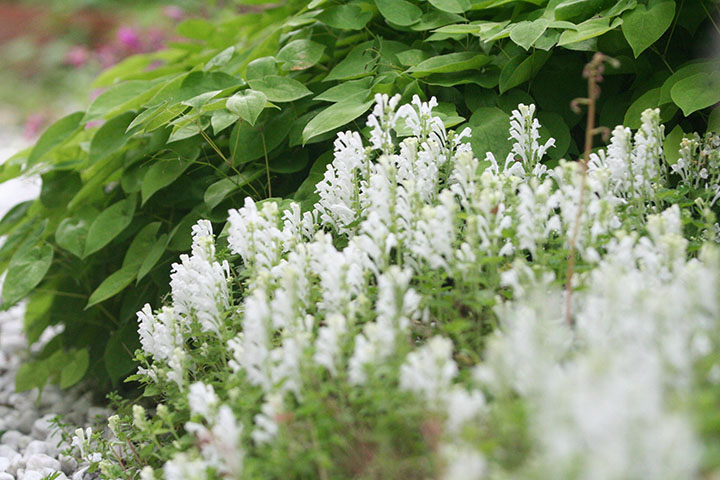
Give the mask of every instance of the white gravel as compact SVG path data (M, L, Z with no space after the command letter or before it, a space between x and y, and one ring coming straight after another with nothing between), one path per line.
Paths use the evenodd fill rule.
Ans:
M64 422L81 427L87 426L98 417L106 418L110 414L108 410L92 406L89 393L81 393L77 390L63 391L54 386L47 386L39 398L37 390L16 393L14 383L16 372L31 352L23 330L24 305L19 305L5 312L0 312L0 480L40 480L57 473L56 480L87 480L96 476L87 473L87 464L79 464L77 460L61 453L70 446L62 440L60 433L49 421L60 414ZM0 218L14 205L37 196L40 188L40 179L19 179L0 184ZM0 112L0 164L28 144ZM34 351L59 331L50 328L33 347Z

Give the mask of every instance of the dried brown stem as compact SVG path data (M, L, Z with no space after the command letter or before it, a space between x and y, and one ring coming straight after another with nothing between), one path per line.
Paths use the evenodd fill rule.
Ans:
M576 99L571 102L571 107L575 111L579 110L579 105L583 104L588 106L585 136L585 146L583 158L580 162L582 170L577 212L569 245L568 262L565 289L566 293L565 320L568 325L572 325L571 299L572 293L572 278L574 274L576 259L576 248L581 218L585 200L585 193L587 181L587 172L590 156L593 146L593 137L600 133L607 135L608 128L595 126L596 108L596 101L600 94L598 83L602 81L602 74L604 70L604 61L614 65L617 61L601 53L597 52L583 70L583 75L588 81L588 97Z

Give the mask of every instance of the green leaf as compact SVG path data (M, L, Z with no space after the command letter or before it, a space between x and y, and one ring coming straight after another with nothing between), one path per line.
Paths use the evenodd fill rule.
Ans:
M226 198L228 194L241 188L259 177L263 172L263 170L255 170L257 171L247 172L241 175L237 175L222 179L210 185L206 190L204 194L204 201L208 208L213 209L222 201Z
M416 77L422 77L434 73L450 73L468 70L477 69L489 63L491 57L473 52L460 52L436 56L428 59L407 70L412 73Z
M251 88L259 91L265 94L268 100L274 102L288 102L293 101L311 94L312 92L301 83L288 77L276 75L272 75L259 79L249 81Z
M100 212L93 207L87 207L76 212L73 216L63 219L56 229L55 236L56 243L62 248L70 252L79 258L83 258L86 240L90 226Z
M660 95L660 88L655 88L646 92L634 101L626 111L623 123L624 125L633 129L638 129L642 125L641 116L644 111L649 108L657 108Z
M522 54L512 58L502 69L499 80L499 90L501 94L527 81L535 75L550 57L550 52L537 50L529 56Z
M577 30L565 30L561 35L557 45L560 46L565 46L585 41L602 35L616 28L624 22L621 18L610 19L606 17L601 18L593 18L576 26Z
M408 26L418 22L422 16L423 12L418 6L405 0L375 0L375 4L380 12L386 20L397 25L404 26Z
M674 84L671 90L671 95L674 103L682 109L685 117L696 111L713 105L720 102L720 70L713 73L699 73L683 79Z
M111 155L121 148L129 140L130 135L126 134L127 128L133 120L135 116L135 112L126 112L106 122L106 123L99 128L93 137L90 145L89 158L90 164L95 163Z
M74 195L82 187L82 181L80 176L75 170L52 170L41 175L42 185L40 196L41 203L48 208L55 208L60 205L66 205Z
M232 57L235 52L235 46L230 46L220 52L214 57L207 62L203 68L203 71L209 71L217 67L221 67L228 63Z
M645 50L658 40L671 25L675 14L675 2L671 0L662 0L660 1L651 1L647 6L640 4L633 9L625 13L622 17L623 21L622 32L630 45L636 58Z
M323 133L331 131L344 125L356 119L368 110L374 102L372 100L365 102L358 102L354 99L349 101L336 103L322 111L309 122L303 130L303 143Z
M269 165L271 171L274 172L284 174L289 174L299 172L305 168L309 161L309 156L307 150L298 150L300 151L295 151L290 154L280 156L272 159Z
M156 235L161 225L161 222L153 222L148 224L136 234L133 240L127 250L123 261L122 268L125 268L138 270L142 264L148 252L154 244L156 239Z
M129 101L146 93L150 88L158 83L157 81L149 81L131 80L112 86L102 93L93 101L83 119L84 123L101 118Z
M62 368L60 378L60 388L65 389L77 383L83 378L89 367L89 353L87 349L81 349L70 353L68 360Z
M428 0L432 5L439 10L450 13L461 14L468 10L472 7L472 3L468 0Z
M561 159L567 152L571 142L570 129L563 119L561 115L551 112L538 112L538 117L541 127L539 132L541 137L539 141L542 144L551 137L555 139L555 146L547 151L546 155L552 159Z
M477 158L481 160L485 158L487 152L492 152L495 156L499 164L503 164L506 157L511 149L510 142L507 140L509 127L509 115L496 107L481 107L476 110L471 117L468 124L472 129L472 134L470 142L474 153Z
M311 168L307 178L302 183L293 196L293 199L301 204L303 211L311 210L313 206L320 196L315 191L316 186L319 181L323 179L328 164L332 162L333 158L332 152L326 152L317 158Z
M270 75L277 75L278 73L277 62L275 58L267 56L255 59L248 64L246 70L246 78L248 81L261 79Z
M184 21L177 25L177 31L178 34L190 39L201 40L206 40L210 38L215 30L215 27L207 20L196 18L192 18Z
M679 151L681 142L684 136L684 133L680 125L676 125L674 129L666 136L663 145L663 150L665 158L668 164L673 165L677 162L680 157Z
M159 190L173 183L190 166L191 162L178 158L166 158L164 159L157 159L148 170L143 179L141 189L141 205L145 204L150 197Z
M277 53L276 58L280 63L283 70L289 71L304 70L309 68L316 64L322 57L325 47L320 44L307 39L293 40L287 44Z
M319 15L316 18L330 27L346 30L362 30L372 17L371 13L363 10L356 4L344 4L327 8Z
M551 21L545 18L540 18L533 21L523 21L516 24L512 28L510 32L510 39L528 51L543 34L547 29L550 22Z
M711 132L720 133L720 108L716 108L712 110L709 116L706 131Z
M48 380L50 373L46 362L40 360L22 364L17 371L15 378L15 390L18 392L28 391L34 388L42 389Z
M214 135L216 135L228 127L236 122L240 117L239 115L230 112L226 109L222 109L212 113L211 120L211 124L213 131Z
M31 199L27 201L22 202L15 205L4 215L0 221L0 235L5 235L23 218L34 203Z
M89 229L85 246L83 258L101 249L109 243L129 225L134 215L136 205L135 196L119 201L109 207L99 214L92 223Z
M81 122L84 116L84 112L76 112L62 118L49 127L40 137L33 148L28 158L27 165L31 166L35 164L56 147L61 144L82 127Z
M274 115L261 124L251 126L245 122L237 122L230 136L230 159L233 164L243 164L261 158L267 153L278 147L287 136L294 118L293 110L287 110L278 115Z
M554 18L557 20L584 20L603 10L614 3L617 0L565 0L558 4L554 9Z
M123 267L106 278L92 293L85 308L87 309L112 297L120 292L131 283L135 279L138 269L136 264Z
M351 97L362 97L360 101L364 101L371 92L372 79L367 77L362 79L346 81L330 88L314 98L315 100L319 100L331 102L337 102L347 100Z
M13 305L23 298L35 287L42 281L49 269L52 263L54 251L50 244L43 242L31 247L24 248L22 247L17 250L11 259L8 268L7 274L3 284L2 296L3 300L3 306L7 308Z
M126 322L121 328L114 332L109 339L104 351L103 355L105 367L114 385L120 380L135 369L137 363L133 360L135 350L140 346L137 333L137 324L134 322Z
M24 319L24 329L30 346L38 340L45 329L50 323L52 319L49 313L51 307L56 297L55 292L50 290L40 291L35 290L29 297L26 305Z
M720 62L716 61L701 61L687 64L675 71L676 72L666 79L661 88L659 104L664 104L673 101L671 93L673 86L679 81L699 73L711 73L720 70Z
M161 258L167 247L169 238L167 234L162 234L155 242L146 255L141 266L137 273L137 283L148 274Z
M229 98L226 103L226 108L232 113L247 121L250 125L254 125L260 114L264 109L267 101L267 96L263 93L252 89L248 89L239 92Z
M365 42L353 48L344 59L334 66L323 81L340 80L349 80L364 77L373 74L377 63L377 56L373 49L373 42Z

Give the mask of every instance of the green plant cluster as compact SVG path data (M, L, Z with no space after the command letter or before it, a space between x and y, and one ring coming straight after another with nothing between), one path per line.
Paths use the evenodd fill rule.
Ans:
M438 112L447 127L470 125L474 154L481 159L491 150L501 159L510 151L506 128L511 110L521 102L538 104L543 137L557 139L549 163L578 154L584 133L580 115L569 111L568 104L587 90L581 71L593 52L601 51L620 60L620 68L607 70L598 107L600 124L639 127L641 111L658 106L676 150L686 132L707 130L720 121L708 108L720 100L719 62L711 58L691 60L688 54L702 47L703 33L717 11L717 2L709 0L433 0L413 2L402 0L292 0L279 4L254 2L243 13L213 21L198 18L182 21L177 30L185 39L160 52L133 56L100 75L92 86L106 89L85 111L70 114L49 127L34 147L11 158L0 170L0 182L25 174L41 174L43 182L40 198L15 207L0 223L0 233L8 237L0 252L0 269L8 271L2 296L6 308L27 297L26 329L32 342L51 324L64 324L64 329L25 370L23 389L43 386L50 378L68 386L90 374L106 388L134 369L132 353L138 345L135 314L146 301L157 305L168 291L167 278L177 254L190 248L190 227L201 217L223 226L227 212L245 197L294 199L307 208L315 202L314 185L322 176L336 131L350 127L360 130L375 93L401 94L405 103L414 95L439 98Z

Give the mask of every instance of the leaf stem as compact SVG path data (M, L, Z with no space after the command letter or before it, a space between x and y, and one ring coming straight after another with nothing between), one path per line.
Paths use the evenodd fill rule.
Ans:
M267 184L268 198L272 198L272 191L270 173L268 154L266 144L265 136L263 130L260 131L263 147L265 164L267 180Z

